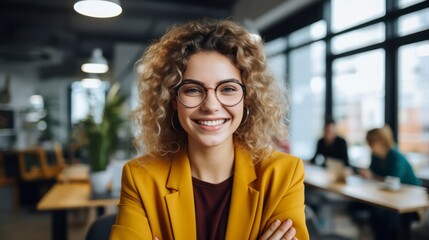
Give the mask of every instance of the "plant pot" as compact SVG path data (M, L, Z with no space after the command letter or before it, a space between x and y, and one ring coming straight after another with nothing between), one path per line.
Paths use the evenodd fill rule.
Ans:
M107 170L101 171L91 172L90 175L90 181L93 195L94 194L99 195L106 194L110 191L110 187L112 178L112 173L110 169L108 168Z

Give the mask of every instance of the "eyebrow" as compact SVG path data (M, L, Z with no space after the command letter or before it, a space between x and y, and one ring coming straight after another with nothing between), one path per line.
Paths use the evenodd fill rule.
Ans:
M182 80L182 81L180 85L182 85L187 83L191 83L198 84L204 86L206 85L202 82L197 80L191 79L186 79ZM216 84L217 85L227 82L234 82L242 84L240 81L234 78L228 78L230 79L226 79L218 81Z

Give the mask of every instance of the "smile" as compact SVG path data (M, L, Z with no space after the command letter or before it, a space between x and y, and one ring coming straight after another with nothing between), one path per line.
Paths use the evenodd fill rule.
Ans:
M228 120L224 119L223 120L219 120L203 121L196 121L198 124L206 126L218 126L223 124Z

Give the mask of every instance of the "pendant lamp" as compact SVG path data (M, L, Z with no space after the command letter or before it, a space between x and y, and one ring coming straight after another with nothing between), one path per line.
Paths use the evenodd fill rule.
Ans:
M75 11L83 15L91 17L100 18L108 18L117 16L121 14L122 10L121 3L120 5L120 0L77 0L74 5L73 7Z
M82 65L81 68L82 71L88 73L94 73L98 74L105 73L107 72L109 68L107 62L107 60L103 57L101 48L97 48L93 50L92 55L88 62Z

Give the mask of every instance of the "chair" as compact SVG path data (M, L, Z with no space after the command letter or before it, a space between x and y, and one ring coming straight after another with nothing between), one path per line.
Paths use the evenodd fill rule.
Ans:
M111 228L112 226L115 222L117 214L110 214L101 217L95 220L91 225L86 236L86 240L108 240L110 235Z
M305 209L306 221L307 228L309 232L310 238L314 240L348 240L350 239L336 234L326 234L322 233L319 227L317 217L313 210L310 206L306 205Z
M14 208L17 209L19 205L19 192L16 180L14 176L9 176L7 173L6 169L6 165L4 155L1 151L0 153L0 187L5 186L11 186L13 190L13 200Z
M49 162L46 150L42 147L36 147L29 149L22 150L18 152L19 166L21 178L25 181L43 180L55 178L62 170L64 168L65 164L64 158L62 154L62 150L61 145L55 143L54 148L54 159L53 164Z

